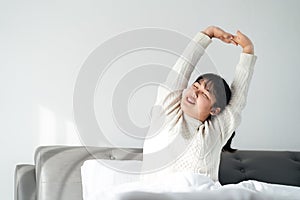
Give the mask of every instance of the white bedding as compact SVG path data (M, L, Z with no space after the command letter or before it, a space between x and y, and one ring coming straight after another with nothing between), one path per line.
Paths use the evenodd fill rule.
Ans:
M139 180L139 175L117 172L109 166L116 166L122 164L124 169L132 172L140 169L141 165L141 161L106 161L104 166L102 160L90 160L85 162L81 169L83 192L83 200L142 200L160 200L162 199L169 200L190 199L188 200L210 199L251 200L256 199L295 200L300 198L300 187L289 186L274 184L270 184L252 180L250 181L244 181L238 184L231 184L223 186L218 182L214 182L206 176L198 174L185 172L170 174L159 178L154 182L144 182Z

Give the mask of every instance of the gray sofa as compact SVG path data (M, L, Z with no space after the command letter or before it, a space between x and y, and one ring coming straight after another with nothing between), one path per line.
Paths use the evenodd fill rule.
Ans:
M82 193L80 168L84 161L90 159L115 159L126 160L131 159L142 160L142 149L134 148L119 148L71 146L44 146L37 148L35 154L35 165L23 164L17 165L15 171L15 200L82 200ZM219 175L219 179L222 184L237 183L241 181L251 179L273 183L283 184L287 185L300 186L300 152L280 151L251 151L239 150L233 153L223 152L222 154Z

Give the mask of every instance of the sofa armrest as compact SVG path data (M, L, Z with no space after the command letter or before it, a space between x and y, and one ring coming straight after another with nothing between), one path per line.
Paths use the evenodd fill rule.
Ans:
M35 155L36 176L37 188L37 199L42 200L61 200L65 199L82 200L82 192L81 173L80 168L85 160L94 159L110 159L127 160L129 159L142 160L142 149L130 148L93 147L75 146L41 146L36 150Z
M36 187L35 170L35 166L33 165L29 165L21 164L16 166L15 170L14 185L14 199L17 200L35 200L36 198Z

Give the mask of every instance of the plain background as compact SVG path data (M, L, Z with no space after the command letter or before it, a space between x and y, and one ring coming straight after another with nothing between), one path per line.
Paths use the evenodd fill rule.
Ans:
M11 0L0 2L0 88L1 93L0 104L1 136L1 168L0 199L13 199L13 176L15 165L19 163L33 163L34 150L40 145L64 144L71 145L81 145L73 118L72 100L74 87L77 76L82 64L91 52L105 41L122 32L145 27L156 27L172 30L192 38L196 32L200 31L209 25L217 25L232 33L238 29L248 34L255 44L255 51L258 57L255 70L248 97L248 102L243 114L242 124L237 131L233 146L240 149L287 150L300 150L300 137L299 133L300 123L299 103L300 91L298 82L300 70L299 52L300 40L300 24L299 1L260 0L248 1L229 0L225 1L202 1L198 0L166 1L157 0L145 1L93 1L89 0L83 1L32 1ZM230 82L234 67L238 60L240 49L236 47L229 48L219 42L215 42L208 48L208 55L212 58L220 73ZM123 146L142 147L142 141L132 141L114 133ZM137 103L136 107L143 105ZM141 89L140 95L144 93Z

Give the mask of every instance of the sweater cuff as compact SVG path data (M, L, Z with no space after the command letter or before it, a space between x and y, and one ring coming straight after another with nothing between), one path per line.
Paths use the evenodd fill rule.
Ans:
M256 55L244 53L241 53L240 57L239 66L250 66L248 67L253 68L255 64L257 57Z
M199 32L194 36L193 41L194 41L202 46L204 49L207 48L207 47L212 41L209 36L208 36L205 34L201 32Z

